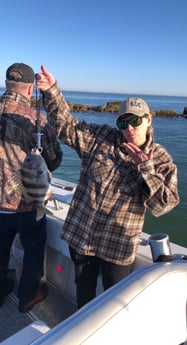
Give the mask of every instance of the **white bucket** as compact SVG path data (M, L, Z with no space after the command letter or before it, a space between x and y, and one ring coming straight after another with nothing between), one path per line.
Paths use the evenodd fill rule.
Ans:
M23 262L24 250L20 241L19 237L16 237L13 243L12 248L12 252L15 259L16 265L15 264L16 272L16 277L18 284L22 273Z

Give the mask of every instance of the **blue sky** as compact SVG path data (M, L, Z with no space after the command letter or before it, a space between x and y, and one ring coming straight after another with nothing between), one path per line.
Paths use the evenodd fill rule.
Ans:
M1 36L0 75L0 85L4 86L6 68L14 62L23 62L31 65L37 73L40 69L40 65L44 64L48 70L52 72L63 90L93 91L140 94L171 95L187 96L187 23L186 19L187 7L187 0L67 0L36 0L29 1L23 0L6 0L1 3L1 18L0 22Z

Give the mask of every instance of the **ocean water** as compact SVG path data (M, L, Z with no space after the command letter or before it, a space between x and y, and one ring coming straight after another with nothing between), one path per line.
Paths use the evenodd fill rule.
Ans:
M169 152L172 156L178 170L178 184L180 199L179 205L173 210L167 214L158 218L156 218L147 213L145 219L143 231L150 234L159 232L163 232L167 233L172 241L187 247L187 175L187 119L182 117L172 118L162 116L160 117L154 117L153 122L155 137L155 141L163 145ZM147 101L151 110L170 109L182 114L184 109L187 105L187 97L169 96L139 95L124 94L104 93L86 92L64 91L63 93L66 99L71 102L89 105L103 105L110 101L122 101L131 96L136 96L141 97ZM81 163L79 158L73 150L62 144L62 148L64 153L62 164L53 174L56 177L71 181L76 183L78 182ZM114 127L115 125L116 114L112 113L86 112L88 113L73 113L73 115L90 123L97 123L102 124L106 123ZM0 89L0 94L4 93L4 89Z

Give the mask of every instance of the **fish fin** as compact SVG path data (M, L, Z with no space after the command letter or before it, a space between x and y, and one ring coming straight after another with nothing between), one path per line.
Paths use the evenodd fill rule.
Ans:
M52 216L54 215L53 212L48 209L49 208L43 207L39 207L41 208L37 208L36 219L36 221L38 221L43 218L44 215L46 214Z
M48 170L47 169L48 177L48 183L51 184L52 180L52 175L50 171Z
M46 193L44 201L45 201L45 203L46 205L48 201L50 201L54 200L54 192L49 188L47 192Z

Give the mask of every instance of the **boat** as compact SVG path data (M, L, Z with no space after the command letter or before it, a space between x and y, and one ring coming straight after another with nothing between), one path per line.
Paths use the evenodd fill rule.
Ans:
M117 345L127 344L132 345L181 345L187 344L187 248L170 242L167 233L162 232L152 235L143 233L132 272L120 282L103 293L101 277L98 278L97 297L78 310L76 306L76 292L74 280L74 267L69 252L67 244L59 237L75 190L76 184L59 179L53 178L51 187L55 197L54 201L48 202L47 207L51 212L47 217L47 243L45 256L43 280L46 280L49 286L49 293L45 300L35 306L30 312L23 314L18 312L18 300L16 296L16 288L21 274L23 255L23 249L17 236L12 247L9 265L9 273L15 280L16 285L14 290L7 298L0 311L0 345L51 345L94 345L98 344Z

